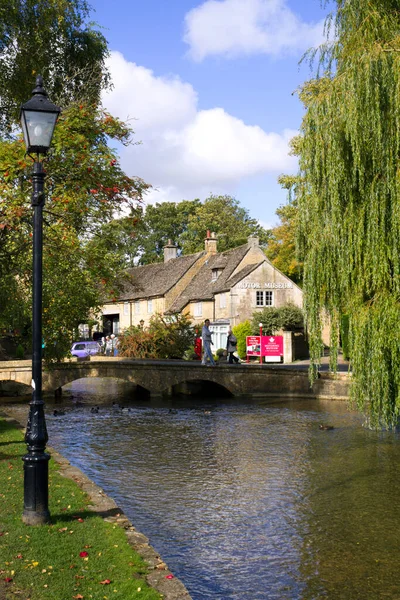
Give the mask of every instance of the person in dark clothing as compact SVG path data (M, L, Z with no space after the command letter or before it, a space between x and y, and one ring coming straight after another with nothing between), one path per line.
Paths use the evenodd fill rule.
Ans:
M231 364L236 363L236 364L240 362L239 358L234 354L237 350L237 339L235 335L233 334L231 329L228 330L227 345L227 353L229 357L228 361L230 365Z

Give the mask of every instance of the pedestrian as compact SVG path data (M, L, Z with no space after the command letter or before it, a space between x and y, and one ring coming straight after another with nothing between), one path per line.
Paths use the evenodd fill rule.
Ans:
M233 364L235 362L236 364L240 362L239 358L234 354L237 350L237 340L236 336L232 333L232 329L230 328L228 329L227 346L227 353L229 357L228 360L229 364Z
M209 330L210 320L206 319L203 326L202 331L203 353L202 365L206 365L208 358L212 366L216 366L213 356L211 348L212 343L212 332Z
M111 335L112 345L112 354L114 357L118 355L118 338L113 334Z
M106 356L111 356L112 354L112 341L110 337L111 336L106 336L105 347L105 352Z
M106 342L105 337L102 337L100 343L100 350L101 354L105 354L105 350Z

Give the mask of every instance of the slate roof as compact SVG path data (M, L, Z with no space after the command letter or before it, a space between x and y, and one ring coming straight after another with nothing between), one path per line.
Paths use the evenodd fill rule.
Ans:
M232 286L250 273L266 259L262 258L253 264L247 265L232 277L232 274L248 252L249 248L248 244L246 244L219 254L211 255L183 292L174 302L168 310L169 313L179 312L191 301L213 300L214 294L230 290ZM222 272L216 281L212 281L212 271L217 268L223 268Z
M183 256L170 260L166 263L162 262L132 268L128 270L128 274L132 279L131 283L125 284L124 288L119 297L121 301L159 297L165 295L183 276L205 252L200 252L195 254Z

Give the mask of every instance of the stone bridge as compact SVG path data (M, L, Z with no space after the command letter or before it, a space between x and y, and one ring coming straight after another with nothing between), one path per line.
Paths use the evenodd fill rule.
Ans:
M90 360L71 359L50 367L43 367L43 391L47 393L59 393L62 387L78 379L90 377L115 378L135 384L140 392L151 398L171 395L175 393L200 393L204 395L226 395L251 398L266 396L288 398L315 398L348 399L349 375L345 373L334 374L322 371L311 389L307 369L279 366L252 364L230 365L226 363L213 367L206 367L196 362L182 361L167 361L137 360L115 357L94 357ZM31 361L0 361L0 393L7 381L31 387ZM31 392L25 388L25 393Z

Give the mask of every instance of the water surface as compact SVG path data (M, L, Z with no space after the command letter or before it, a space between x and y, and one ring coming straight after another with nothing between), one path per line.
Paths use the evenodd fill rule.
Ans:
M128 389L109 382L95 389L87 381L74 383L64 404L68 413L63 417L52 416L54 406L47 404L49 444L58 450L112 496L137 528L145 534L172 570L185 584L194 600L243 600L296 599L363 600L400 597L398 578L400 555L398 526L400 518L400 447L398 434L372 432L364 429L359 415L348 412L343 403L304 400L271 403L270 399L249 402L212 399L174 400L165 405L123 400L121 394ZM110 405L113 399L131 410L114 410ZM321 422L334 426L333 431L320 431ZM99 414L91 413L90 406L100 405Z

